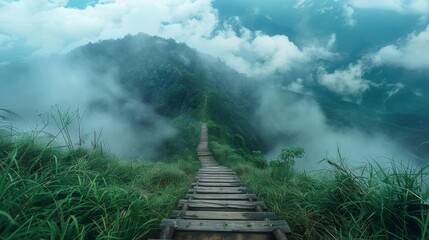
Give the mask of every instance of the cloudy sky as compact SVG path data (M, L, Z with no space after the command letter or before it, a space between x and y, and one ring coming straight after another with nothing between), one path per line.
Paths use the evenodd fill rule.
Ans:
M323 61L327 65L331 62L342 63L334 65L339 69L327 69L319 63L318 82L332 91L346 95L360 94L371 87L363 76L372 66L388 65L413 70L429 70L429 1L425 0L287 0L258 1L250 0L211 1L207 0L58 0L0 0L0 63L5 64L11 61L66 52L78 46L103 39L116 38L141 32L174 39L183 42L200 51L220 58L229 65L241 72L254 76L289 72L315 62ZM344 82L338 81L346 76L348 80Z
M429 70L429 0L272 0L268 1L252 0L32 0L0 0L0 65L5 66L12 62L28 62L35 58L66 53L78 46L105 39L120 38L128 34L146 33L150 35L172 38L204 53L217 57L236 70L260 81L282 76L287 80L285 86L292 91L312 94L309 86L321 88L345 100L360 103L364 94L383 86L387 99L408 87L418 97L424 97L429 89L420 89L415 83L421 81L428 82L426 77ZM380 76L379 72L390 72L389 68L413 76L414 85L394 76ZM0 77L0 82L8 81Z

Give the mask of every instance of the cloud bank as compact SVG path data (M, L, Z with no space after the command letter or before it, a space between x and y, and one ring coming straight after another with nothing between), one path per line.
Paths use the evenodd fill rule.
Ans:
M210 0L164 0L160 1L144 0L122 0L102 1L92 6L88 6L84 9L66 8L67 1L27 0L3 2L0 6L0 48L11 47L19 48L25 45L31 49L30 54L38 56L61 52L66 52L80 45L104 39L119 38L128 34L134 34L142 32L152 35L168 38L172 38L179 42L185 43L201 52L220 58L228 65L243 73L252 76L259 76L278 72L283 73L307 63L321 59L328 59L334 56L326 44L317 44L299 48L284 35L271 36L259 31L254 32L242 26L238 18L232 19L226 22L220 22L217 10L212 5Z
M286 91L282 91L277 88L268 87L261 90L262 101L259 109L256 113L256 118L260 127L261 131L267 139L266 140L274 145L271 152L266 155L270 159L275 159L282 148L288 145L295 145L304 147L306 152L304 158L297 161L297 165L302 168L309 169L321 169L316 163L325 158L336 159L338 156L338 150L347 161L353 166L360 166L369 161L375 161L381 165L389 166L390 160L394 158L398 161L406 161L409 156L406 156L406 151L387 137L379 133L365 133L357 129L338 129L329 125L325 116L317 103L310 98L292 95Z
M83 116L81 129L81 133L86 134L96 131L97 135L101 132L101 142L104 143L104 147L121 156L128 157L137 155L145 157L156 157L158 147L165 141L175 136L176 131L167 120L156 114L152 107L141 102L135 97L120 86L116 79L115 70L101 74L95 72L78 63L83 61L70 62L56 59L48 60L38 59L37 63L33 63L25 67L18 72L13 72L9 74L2 74L0 93L2 107L9 109L17 113L20 117L15 121L17 128L23 131L38 129L42 128L42 120L46 120L44 114L50 111L53 105L57 105L64 113L68 111L75 112L79 107L79 112ZM71 127L75 145L78 143L78 123L76 118ZM51 119L47 131L55 135L59 131ZM87 147L92 140L92 135L84 137Z
M383 64L397 66L412 70L429 70L429 24L425 30L419 33L413 33L408 36L405 40L395 44L391 44L384 47L379 50L374 54L368 57L376 64L381 65Z

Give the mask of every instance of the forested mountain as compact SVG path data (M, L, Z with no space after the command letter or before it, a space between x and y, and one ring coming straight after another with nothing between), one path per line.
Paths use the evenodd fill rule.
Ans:
M210 128L220 137L226 141L233 141L238 138L245 141L245 148L249 150L258 150L267 148L265 147L252 123L252 114L257 106L255 86L248 78L228 67L219 60L199 53L184 44L179 44L172 40L140 34L135 36L127 36L118 40L107 40L77 48L67 55L67 60L73 63L84 64L90 69L100 73L111 72L127 90L129 94L143 103L153 106L156 113L169 119L179 131L178 135L166 143L167 154L187 148L195 149L197 143L199 131L199 122L204 118L209 121ZM91 107L96 108L104 107L102 102L95 102ZM206 111L203 117L203 111L207 95L207 102ZM151 123L142 121L138 124L149 124Z
M113 71L115 76L130 93L144 103L152 105L157 113L170 119L180 131L178 136L166 143L170 152L186 148L192 148L196 145L197 123L201 118L206 95L208 96L206 117L211 123L212 130L228 141L243 138L247 149L269 151L272 144L270 137L263 139L254 118L254 113L260 106L260 95L259 82L233 70L218 59L200 53L182 43L177 43L173 40L140 34L135 36L129 35L119 40L106 40L77 48L66 57L72 62L84 62L88 67L101 73ZM423 111L426 100L424 96L417 96L412 86L403 86L400 92L389 97L389 88L382 84L382 78L379 87L374 87L363 95L360 103L345 100L321 87L313 86L311 95L285 91L284 108L288 106L287 99L292 95L299 99L309 98L318 103L331 126L335 128L354 128L368 132L381 132L389 136L418 154L427 155L426 146L417 147L427 140L429 116ZM273 83L277 80L265 79ZM409 84L420 84L413 81ZM140 124L150 124L142 121Z

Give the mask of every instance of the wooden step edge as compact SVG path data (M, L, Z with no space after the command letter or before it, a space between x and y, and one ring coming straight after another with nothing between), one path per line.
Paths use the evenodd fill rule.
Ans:
M194 193L189 193L184 197L187 199L203 199L222 200L228 200L239 199L254 200L256 199L256 195L255 194L243 193L245 194L239 193L228 194L226 193L204 194L200 193L192 194Z
M174 210L170 217L172 219L180 218L181 219L191 219L214 220L267 220L265 219L274 220L279 220L276 214L272 212L233 212L211 211L197 211L187 210L189 211Z
M222 232L244 232L242 233L250 232L267 232L271 233L277 229L278 229L286 233L291 233L291 230L289 226L286 221L282 220L256 221L246 221L224 220L205 220L197 219L199 220L177 219L163 219L160 226L163 227L169 226L175 229L173 231L199 231Z

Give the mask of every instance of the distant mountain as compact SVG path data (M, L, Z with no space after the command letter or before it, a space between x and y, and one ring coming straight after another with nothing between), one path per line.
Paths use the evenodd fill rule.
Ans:
M238 134L245 139L247 149L260 150L266 149L255 128L249 120L257 104L257 100L254 92L255 88L245 76L228 67L219 60L199 53L184 44L179 44L172 40L140 34L135 36L129 36L116 40L107 40L77 48L67 56L71 62L82 61L90 68L99 72L114 71L122 85L134 96L142 102L153 106L157 114L170 119L180 131L179 136L165 144L167 150L172 152L187 148L195 149L198 139L199 127L194 126L202 119L202 109L207 95L208 99L205 116L210 123L212 127L218 128L220 136L226 141L231 140L233 135Z
M136 36L129 36L116 40L107 40L81 47L68 54L71 59L86 59L88 66L99 71L106 71L111 68L115 68L120 81L129 91L143 102L153 105L157 113L170 119L189 119L179 124L182 132L173 142L177 143L179 138L189 139L189 130L185 125L201 119L202 105L208 95L207 118L219 125L226 139L230 139L235 133L243 136L249 149L268 150L270 143L264 142L260 136L257 127L252 120L254 111L258 108L258 87L255 82L225 65L220 60L201 54L185 45L177 43L173 40L140 34ZM422 143L429 140L429 112L425 111L428 101L429 92L423 89L429 89L429 84L413 81L413 76L404 76L403 80L386 84L384 79L379 79L380 86L373 87L363 95L361 104L345 101L339 96L319 86L312 89L314 99L319 103L329 122L333 127L344 128L353 127L367 132L380 131L390 136L416 153L427 154L429 150L427 146L416 148ZM189 147L189 142L182 145L170 144L170 149ZM392 85L405 82L397 92L392 92ZM383 69L397 76L404 73L398 70L394 71ZM379 69L375 69L370 77L376 80Z

